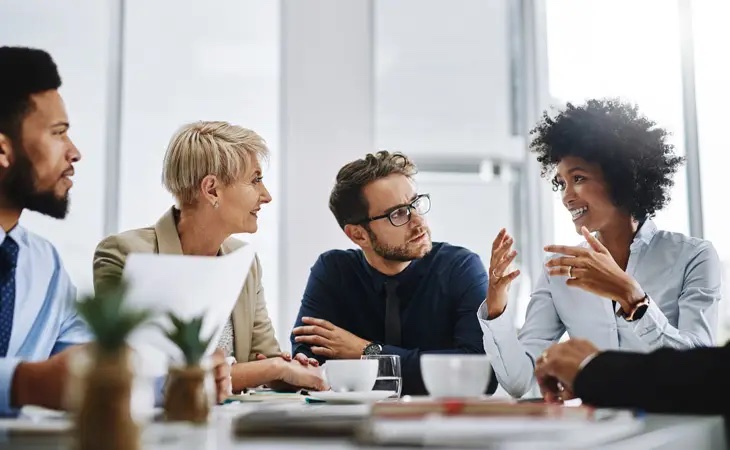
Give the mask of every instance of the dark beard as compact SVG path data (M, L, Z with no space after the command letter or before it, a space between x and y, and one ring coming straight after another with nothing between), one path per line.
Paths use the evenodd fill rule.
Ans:
M368 234L370 238L373 251L385 260L403 262L407 262L424 257L428 252L422 255L412 252L407 243L400 246L394 246L381 243L373 231L368 227L366 227ZM430 231L425 230L427 233L430 240ZM416 234L420 234L423 230L421 230Z
M57 197L54 191L38 191L35 186L35 177L32 164L21 145L20 145L16 152L16 159L10 167L5 177L0 183L0 190L11 205L19 209L28 209L62 220L67 214L69 202L67 194L61 198Z

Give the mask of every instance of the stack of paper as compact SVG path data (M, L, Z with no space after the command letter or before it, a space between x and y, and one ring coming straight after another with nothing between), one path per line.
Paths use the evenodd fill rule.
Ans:
M578 419L563 419L518 417L447 417L436 415L422 419L402 420L375 419L363 428L358 438L361 443L369 445L405 445L451 447L469 447L511 449L568 448L591 448L598 445L614 441L639 432L643 427L643 421L634 418L628 413L619 413L613 418L597 421Z

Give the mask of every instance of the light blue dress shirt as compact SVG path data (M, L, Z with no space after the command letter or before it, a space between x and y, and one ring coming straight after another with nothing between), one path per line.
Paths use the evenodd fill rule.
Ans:
M641 319L629 322L615 315L611 300L565 284L566 277L551 276L544 270L531 297L523 327L518 333L508 310L515 306L509 304L502 315L489 321L486 302L481 305L477 314L484 336L484 346L500 385L512 396L521 397L535 386L534 367L536 358L566 332L570 337L588 339L601 350L616 349L646 352L662 347L682 349L714 345L718 318L718 302L721 297L721 266L717 253L710 242L676 233L658 230L653 221L647 219L631 243L627 272L636 279L650 298L649 308Z
M85 324L75 312L76 290L61 262L59 254L50 242L32 233L17 225L8 234L18 243L19 251L16 272L16 293L13 326L6 358L0 358L0 415L10 415L17 412L10 407L11 384L16 366L22 361L41 361L71 345L88 342L92 337ZM6 233L0 227L0 243L5 239Z

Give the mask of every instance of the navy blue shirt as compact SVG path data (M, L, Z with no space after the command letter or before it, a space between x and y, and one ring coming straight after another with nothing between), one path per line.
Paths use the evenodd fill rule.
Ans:
M383 354L400 355L403 380L402 395L427 395L421 376L420 359L421 353L484 353L482 334L476 313L486 296L487 274L478 255L466 249L443 243L434 243L432 251L421 259L412 261L404 271L392 277L383 275L368 264L361 250L332 250L321 255L312 267L295 326L302 326L302 316L324 319L368 341L383 343L385 336L385 281L394 277L399 282L397 292L402 304L401 315L402 347L384 345ZM325 363L326 358L314 355L307 344L295 342L292 334L293 354L303 353Z

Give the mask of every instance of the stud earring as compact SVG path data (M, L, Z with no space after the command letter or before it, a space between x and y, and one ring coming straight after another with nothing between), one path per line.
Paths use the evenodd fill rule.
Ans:
M212 205L214 209L217 209L219 206L219 202L216 200Z

